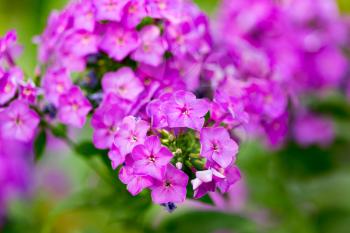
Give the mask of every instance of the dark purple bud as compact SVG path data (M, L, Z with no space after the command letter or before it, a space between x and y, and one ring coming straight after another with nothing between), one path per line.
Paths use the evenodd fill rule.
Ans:
M50 104L45 105L43 109L44 114L49 115L50 118L53 119L56 117L57 113L57 109L52 103L48 103Z
M169 212L170 213L174 212L176 210L177 206L172 202L168 202L168 203L161 204L161 206L163 206L165 210Z

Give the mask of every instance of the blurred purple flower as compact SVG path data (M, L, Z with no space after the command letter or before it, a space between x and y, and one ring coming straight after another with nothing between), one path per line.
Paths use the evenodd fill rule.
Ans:
M68 92L60 96L59 100L58 115L59 120L63 123L80 128L82 128L86 122L86 118L92 107L90 103L87 99L82 92L79 87L73 86Z
M40 121L38 114L34 110L30 109L26 102L20 100L16 100L9 105L4 111L0 112L1 123L0 125L1 129L1 133L4 138L13 139L21 141L28 142L33 139L35 132Z

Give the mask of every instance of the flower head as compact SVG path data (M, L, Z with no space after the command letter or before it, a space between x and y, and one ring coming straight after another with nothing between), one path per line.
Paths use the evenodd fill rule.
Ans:
M113 145L115 136L118 133L119 127L124 115L124 111L120 109L119 105L105 105L96 110L92 117L91 124L94 129L93 138L93 142L96 147L100 149L108 149Z
M116 21L120 21L122 16L122 11L124 7L129 1L130 0L93 0L94 4L96 8L96 16L97 20L105 20Z
M206 100L198 99L192 93L183 91L179 91L174 93L170 99L164 103L163 107L163 111L167 118L168 124L171 128L181 127L185 127L194 129L199 130L203 127L204 123L204 117L209 110L209 104Z
M140 37L141 43L139 47L136 51L133 52L132 57L135 61L142 62L149 65L157 66L161 64L163 60L163 56L167 48L167 45L164 39L160 37L160 30L157 26L151 25L153 26L148 26L144 27L140 33Z
M120 171L119 176L120 180L124 183L127 184L127 190L134 196L138 194L144 189L149 187L153 185L153 180L152 178L148 176L138 175L134 173L134 170L132 166L133 164L133 160L129 158L125 163L125 166L122 167Z
M68 92L60 96L59 100L58 117L61 122L70 125L81 128L85 125L86 118L92 107L90 103L87 99L82 92L79 87L73 86Z
M139 40L138 35L134 29L129 29L120 24L112 24L107 26L106 32L102 38L100 45L100 49L108 54L112 58L118 61L120 61L127 57L127 56L139 46Z
M20 100L16 100L9 105L4 111L0 113L1 122L0 127L2 136L6 138L15 139L21 141L27 142L33 139L34 134L40 121L38 114L34 110L30 109L26 102Z
M121 123L118 134L116 135L114 143L119 149L121 154L125 156L131 152L135 146L144 143L148 131L150 127L148 123L149 122L143 121L145 120L138 119L132 116L126 116Z
M181 203L185 201L186 197L186 188L188 181L188 176L182 171L169 164L166 168L165 176L162 180L158 181L151 187L152 191L152 201L158 204L163 204L171 202L174 203Z
M134 147L131 153L134 163L133 167L136 174L147 175L161 180L163 177L166 169L166 165L169 163L173 156L173 155L169 149L161 145L160 140L157 136L150 136L145 140L144 144L141 144Z
M52 103L56 106L60 105L59 104L59 100L60 96L70 90L73 84L66 69L56 69L54 70L49 70L43 78L42 85L44 91L45 97L48 102Z
M206 158L217 163L223 168L228 167L231 163L235 161L236 154L238 153L238 146L236 142L230 138L230 136L228 132L225 128L221 127L217 127L215 128L203 128L201 131L200 141L201 143L201 155Z
M127 100L132 102L136 101L138 97L144 89L144 88L139 79L135 75L133 71L130 68L124 67L115 72L110 72L105 74L102 81L102 86L104 93L108 94L109 93L113 93L119 97L119 98Z
M20 98L25 100L29 102L30 103L35 103L36 98L38 94L38 90L33 81L31 80L27 81L29 82L22 83L19 85L20 89Z

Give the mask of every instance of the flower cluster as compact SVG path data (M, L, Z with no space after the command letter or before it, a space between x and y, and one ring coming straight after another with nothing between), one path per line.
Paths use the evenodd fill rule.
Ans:
M205 67L205 75L214 91L214 113L216 119L222 119L234 129L244 128L249 134L266 135L271 145L279 145L285 138L294 118L290 113L304 111L303 100L305 94L319 95L327 90L339 88L344 84L348 63L342 48L346 42L346 29L345 24L337 9L336 1L330 0L301 0L281 1L263 0L235 1L225 0L221 3L216 24L216 48L207 60ZM290 102L289 108L294 110L288 111L288 102Z
M121 122L107 128L113 129L114 139L109 155L114 169L121 165L120 176L122 182L127 184L127 189L132 195L136 195L146 188L151 189L153 202L160 204L177 203L183 202L188 194L187 190L193 190L194 198L200 198L210 191L214 191L218 188L223 192L227 192L230 186L240 179L240 173L235 163L238 146L225 128L212 125L209 118L205 119L210 107L209 101L202 99L198 99L190 92L178 91L171 94L167 93L151 101L147 106L147 114L143 119L132 116L125 116ZM95 131L97 136L103 135L102 131ZM191 179L192 187L188 180Z
M208 115L211 105L209 101L197 98L192 92L200 88L200 76L204 62L211 50L211 40L207 18L191 1L175 0L92 0L71 2L62 12L54 12L50 17L48 26L43 34L36 39L40 47L39 58L43 66L43 75L42 84L46 105L56 111L59 122L76 127L83 127L89 114L92 113L91 124L93 128L93 142L96 148L108 151L114 169L119 169L120 178L132 195L136 195L146 188L150 189L154 203L170 206L184 201L187 196L191 196L190 189L195 198L200 198L209 191L215 191L218 187L223 193L241 177L238 168L234 165L238 147L228 131ZM55 120L56 114L52 114Z
M22 49L17 43L16 31L10 31L4 37L0 38L0 188L0 220L6 212L8 202L16 196L22 196L28 190L30 182L30 162L31 158L30 153L25 153L31 149L29 144L34 138L39 122L39 116L31 107L36 100L37 90L32 80L25 80L22 70L16 66L16 58L20 54Z
M0 131L2 138L13 139L20 141L27 142L33 139L37 127L39 123L39 117L37 113L29 107L35 102L37 94L37 89L32 80L25 81L22 70L15 65L16 56L19 55L21 48L16 42L16 34L14 31L10 31L2 38L0 38L0 118L1 120Z
M0 143L14 140L18 142L31 143L40 129L41 133L54 133L56 126L84 127L90 118L93 131L92 142L97 149L107 152L113 168L118 171L120 179L133 196L150 189L153 202L172 210L187 197L200 198L209 192L219 190L225 194L241 177L239 169L235 165L239 147L237 141L243 130L248 136L266 135L271 145L275 146L284 141L292 124L291 134L301 145L320 144L330 144L334 138L333 124L329 119L317 116L304 105L303 98L308 90L317 95L325 90L342 87L348 63L340 48L345 44L346 29L332 0L298 0L284 1L262 0L223 0L215 27L213 41L209 28L209 19L189 0L77 0L71 2L64 10L52 13L44 33L36 38L39 48L39 65L35 79L26 79L15 61L22 48L16 44L16 35L13 30L0 39ZM0 175L7 172L6 163L0 162ZM58 136L74 144L65 133L55 132ZM5 198L0 191L0 209ZM12 179L2 180L0 176L0 186ZM0 146L0 161L5 154Z
M87 1L74 1L61 11L52 13L45 31L37 40L39 47L39 59L45 66L42 83L47 103L57 108L58 119L63 123L78 127L82 127L92 107L97 107L103 99L103 105L113 105L112 102L119 102L125 115L134 114L141 110L150 99L164 92L171 92L171 90L193 90L198 88L200 68L211 47L207 18L193 3L181 0L172 1L168 0L89 0ZM88 100L94 104L88 104Z

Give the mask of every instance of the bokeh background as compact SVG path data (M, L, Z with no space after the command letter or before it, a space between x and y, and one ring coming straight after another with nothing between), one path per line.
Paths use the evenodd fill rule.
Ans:
M334 115L337 120L337 140L328 148L311 147L302 148L291 142L282 149L271 152L258 142L243 143L237 164L242 168L244 178L225 199L216 198L219 207L215 208L194 203L187 203L172 214L168 214L160 207L155 206L151 207L145 205L146 197L132 198L115 187L111 187L102 182L91 167L99 167L98 161L91 160L88 165L59 142L52 140L44 158L37 164L38 168L33 177L33 182L28 199L13 202L4 232L46 233L50 232L61 233L138 232L204 232L222 233L227 232L310 233L350 233L350 105L343 99L335 97L321 106L322 110ZM49 13L55 9L60 9L66 4L67 0L0 0L0 34L3 35L8 29L17 29L20 43L24 45L24 52L19 63L29 76L33 75L36 61L36 47L32 42L32 38L43 30ZM218 0L196 0L200 7L211 15L214 15ZM350 0L338 0L342 14L350 12ZM82 140L92 134L89 129L85 129Z

